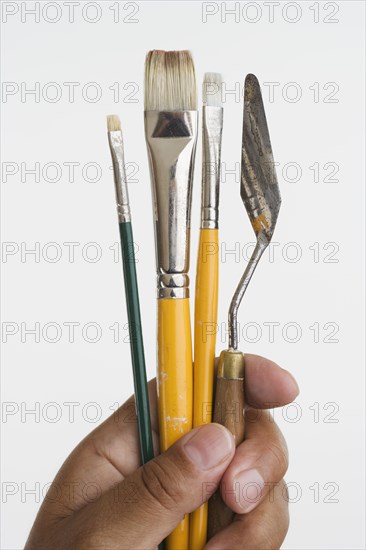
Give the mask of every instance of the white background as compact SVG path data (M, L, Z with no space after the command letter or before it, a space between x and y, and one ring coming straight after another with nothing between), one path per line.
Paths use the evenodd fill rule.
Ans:
M39 505L39 495L75 444L133 392L127 331L121 267L109 248L119 241L105 119L110 112L120 115L124 132L126 161L137 164L138 170L130 187L149 378L155 375L155 269L151 196L143 127L142 83L145 52L151 49L189 49L193 52L199 84L205 71L223 72L226 89L239 92L226 95L223 158L228 172L240 161L242 99L238 95L246 74L253 71L261 82L282 196L282 204L271 257L266 253L240 309L240 322L246 333L240 344L242 350L268 356L293 373L302 389L296 405L274 413L288 441L292 461L287 475L291 499L291 527L283 548L294 550L365 549L363 493L364 410L363 305L364 99L364 2L240 3L237 15L225 15L225 5L211 3L208 8L218 12L204 19L201 2L157 2L121 3L117 22L114 2L75 5L74 23L64 3L40 3L40 22L23 10L34 8L34 2L2 2L3 24L2 78L12 95L3 94L3 171L18 170L3 181L2 237L7 254L2 256L3 289L2 305L3 360L2 375L2 500L3 504L2 549L22 549ZM227 174L221 193L221 275L219 323L225 323L229 300L245 265L246 244L253 241L253 234L239 195L238 174ZM201 148L198 144L192 217L191 278L194 282L199 217ZM111 326L119 321L121 328L120 343L114 343ZM40 181L23 172L39 162ZM97 334L87 323L97 323L102 334L98 343L87 342ZM40 323L40 342L24 331ZM70 343L67 322L76 322L74 343ZM90 168L83 177L82 168L89 162L98 163L100 174ZM73 183L64 163L77 162ZM218 338L218 351L226 346L224 324ZM67 242L79 243L71 263ZM66 82L78 83L73 102ZM268 322L279 323L270 342ZM39 98L24 91L40 86ZM319 183L314 176L314 163L320 163ZM23 253L39 245L39 256ZM99 261L91 262L97 250L102 254ZM46 164L58 162L60 173ZM70 416L70 401L74 403L74 420ZM338 172L328 181L335 164ZM272 98L269 83L276 83ZM6 12L19 9L6 19ZM93 102L97 90L101 97Z

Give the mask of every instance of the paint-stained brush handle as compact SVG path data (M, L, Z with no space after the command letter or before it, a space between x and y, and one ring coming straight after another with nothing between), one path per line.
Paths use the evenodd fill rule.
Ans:
M192 378L193 374L192 363L192 351L189 298L159 298L158 303L158 369L157 376L160 441L160 446L162 453L166 450L181 437L192 429ZM189 543L189 519L188 514L167 538L165 542L165 550L187 550Z
M213 421L225 426L234 435L236 447L244 440L245 422L244 409L245 405L244 394L244 355L240 352L228 350L221 353L219 361L215 392ZM232 521L234 514L225 504L218 489L209 501L208 510L208 539L212 538L215 534L228 526Z
M219 258L218 229L200 229L199 249L197 266L195 305L193 388L194 399L193 408L193 428L212 422L214 372L217 322L218 288ZM207 531L208 504L204 503L190 515L190 550L201 550L206 543Z

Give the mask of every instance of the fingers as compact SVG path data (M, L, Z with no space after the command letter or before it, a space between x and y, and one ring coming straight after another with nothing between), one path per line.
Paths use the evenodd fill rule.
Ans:
M221 477L231 460L235 451L234 440L228 430L217 424L210 424L193 430L184 436L167 451L140 468L93 504L83 509L74 516L74 520L85 527L85 537L90 537L95 547L100 543L100 547L113 547L112 542L119 539L125 548L150 548L157 545L175 528L185 515L195 509L212 495L217 488Z
M65 516L79 509L100 496L135 471L140 466L140 456L134 396L129 400L101 425L84 439L72 453L64 464L52 485L42 508L46 507L48 512L55 516ZM249 354L246 356L246 399L250 406L262 408L284 405L294 399L298 392L298 387L291 375L268 359ZM156 400L156 383L153 379L149 384L149 394L154 443L154 447L158 453L158 426Z
M288 467L288 456L286 443L280 431L277 427L268 411L256 410L246 411L246 439L237 447L235 455L224 475L220 484L221 495L226 504L236 513L243 514L250 512L267 496L270 489L284 477Z
M125 403L87 438L93 439L93 445L98 453L103 456L121 472L125 478L138 468L141 464L139 440L137 422L135 398L133 394ZM158 453L159 447L156 389L156 380L152 379L148 385L151 420L155 452Z
M282 479L270 492L261 504L254 510L246 515L236 516L233 523L210 540L205 547L205 550L225 550L229 548L233 550L253 549L258 550L278 550L281 546L287 533L289 524L288 498L286 485Z
M299 393L299 388L293 376L287 371L268 359L252 354L245 354L245 373L246 395L246 401L249 406L262 409L276 407L285 405L293 401Z
M134 395L112 415L85 438L73 451L62 466L53 482L41 508L41 515L45 509L48 515L63 517L69 515L98 498L112 487L137 469L141 463ZM152 418L155 423L156 409L156 383L153 379L149 384L149 398L153 409ZM157 434L153 429L154 448L158 451L159 445L159 439Z

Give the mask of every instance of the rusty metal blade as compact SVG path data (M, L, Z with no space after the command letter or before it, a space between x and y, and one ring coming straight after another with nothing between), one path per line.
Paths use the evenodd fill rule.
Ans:
M281 200L265 112L259 82L253 74L248 74L245 81L242 153L241 180L241 196L254 230L258 239L270 241L273 235L280 207Z

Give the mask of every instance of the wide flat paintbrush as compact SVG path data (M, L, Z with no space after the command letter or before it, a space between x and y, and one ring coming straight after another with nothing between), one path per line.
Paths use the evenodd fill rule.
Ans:
M196 91L194 66L191 54L186 51L152 51L147 54L145 69L145 134L147 143L154 199L157 276L158 320L158 357L157 380L160 439L161 451L165 450L192 428L192 352L190 318L188 269L189 265L190 219L193 172L197 133ZM189 544L189 519L187 515L166 540L166 548L175 550L187 549Z
M124 162L123 138L119 119L116 115L107 116L108 138L113 164L114 180L122 254L122 258L129 329L137 416L141 455L141 459L143 464L154 457L146 373L142 329L140 312L133 237L128 193Z

